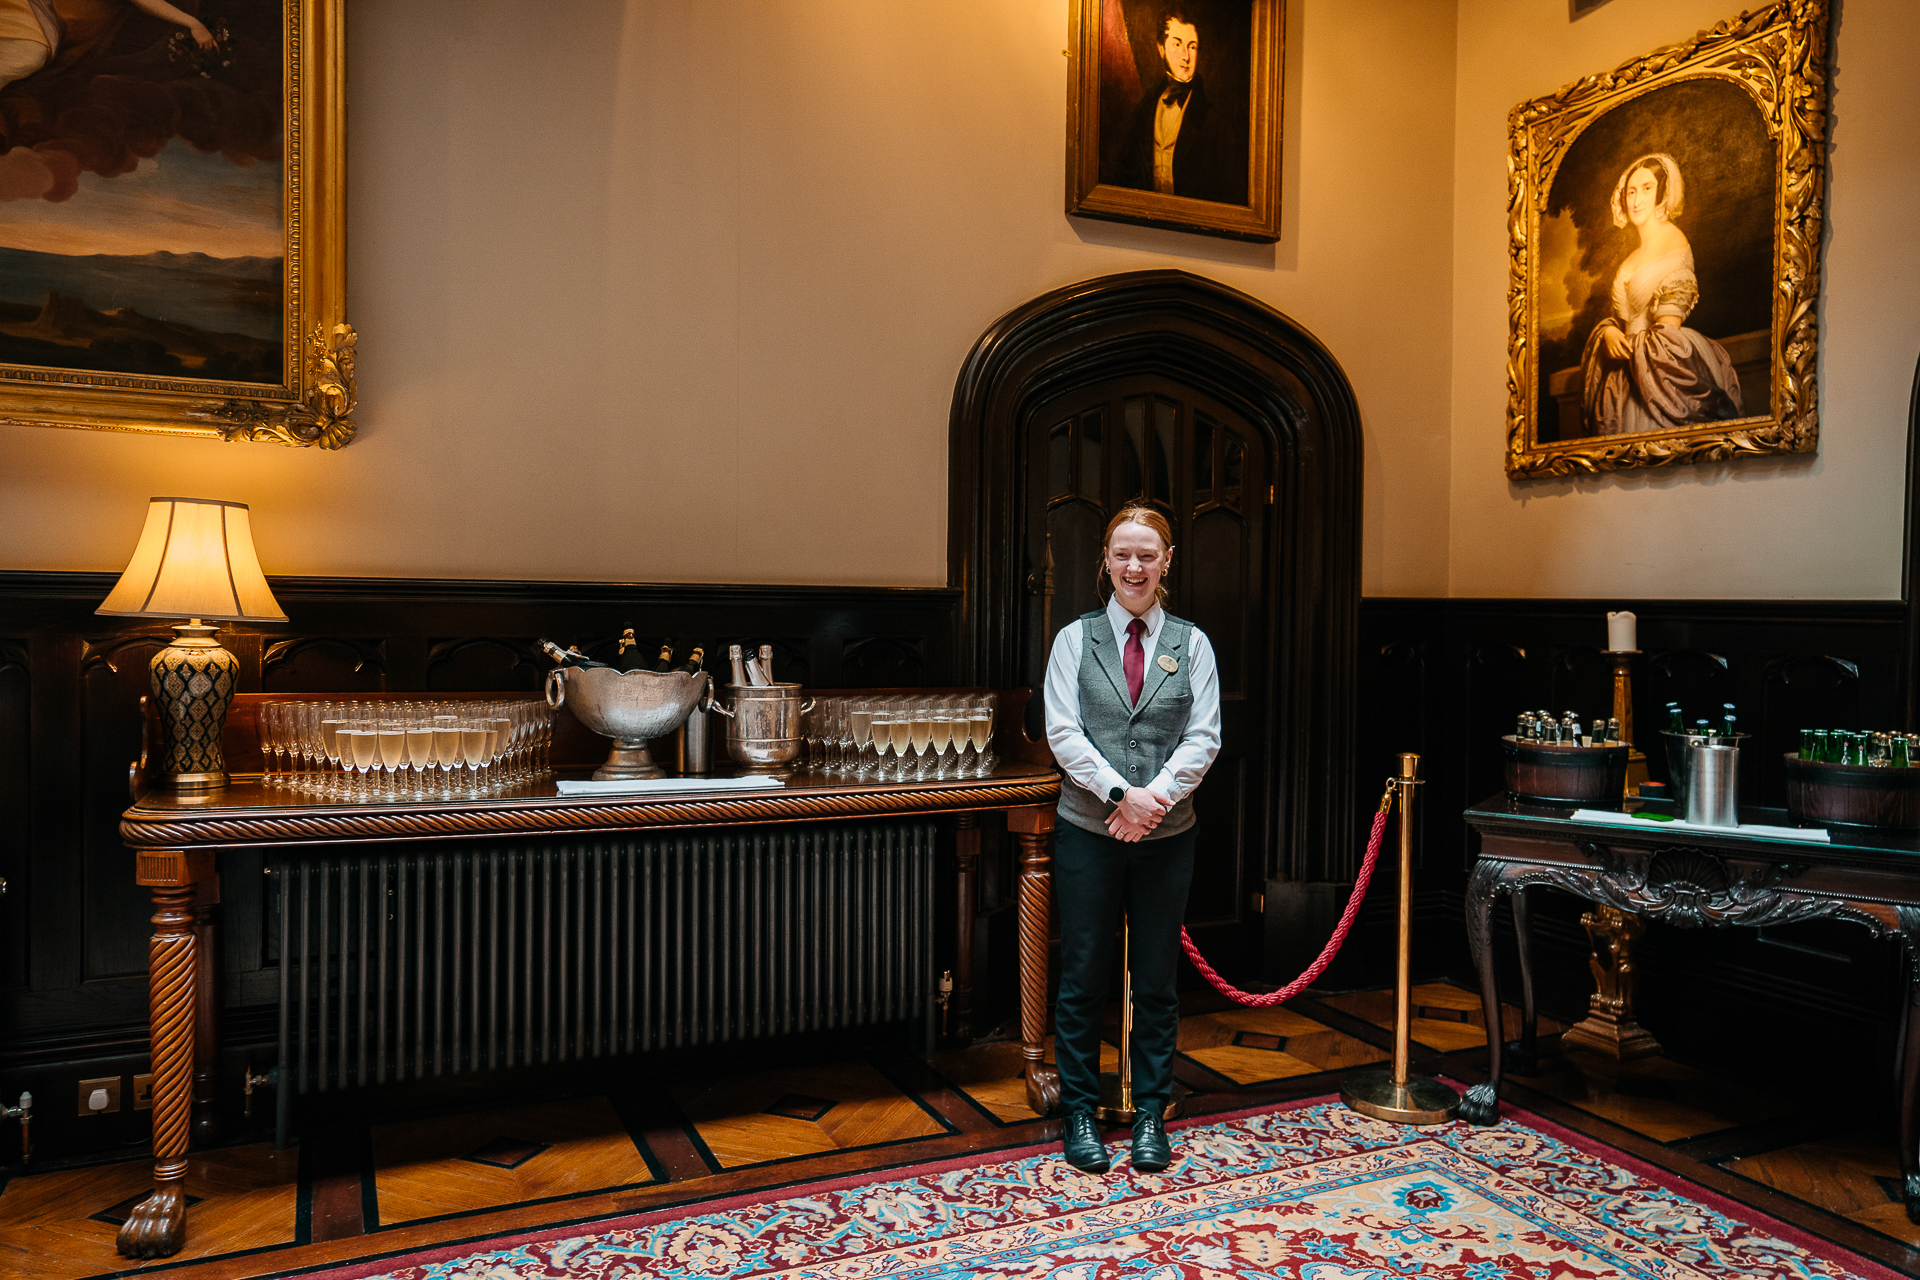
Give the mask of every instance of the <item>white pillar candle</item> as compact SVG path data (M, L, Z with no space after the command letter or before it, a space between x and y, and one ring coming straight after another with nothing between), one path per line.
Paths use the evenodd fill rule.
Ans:
M1609 611L1607 615L1609 650L1617 652L1637 650L1636 615L1629 611Z

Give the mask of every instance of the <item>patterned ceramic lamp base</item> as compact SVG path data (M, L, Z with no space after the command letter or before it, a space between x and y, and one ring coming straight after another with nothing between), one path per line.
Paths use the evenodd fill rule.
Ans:
M156 783L172 790L203 790L224 787L228 780L222 745L223 724L237 689L238 660L213 639L218 629L195 621L175 626L176 639L156 654L150 668L151 690L162 724L163 744Z

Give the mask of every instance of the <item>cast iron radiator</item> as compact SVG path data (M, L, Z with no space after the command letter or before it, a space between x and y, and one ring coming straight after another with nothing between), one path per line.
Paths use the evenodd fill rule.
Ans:
M291 1096L455 1073L544 1064L931 1016L935 825L926 821L872 821L584 840L562 839L272 859L267 870L277 890L281 963L278 1101L284 1138Z

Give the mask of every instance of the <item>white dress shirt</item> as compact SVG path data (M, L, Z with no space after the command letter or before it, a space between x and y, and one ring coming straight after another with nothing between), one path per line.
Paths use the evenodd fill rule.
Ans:
M1083 622L1077 619L1058 632L1051 649L1044 686L1046 736L1056 760L1069 779L1105 800L1114 786L1128 787L1127 780L1097 751L1085 733L1079 702L1079 679L1084 643ZM1149 788L1175 804L1195 789L1220 751L1220 698L1216 659L1206 635L1195 626L1187 645L1186 663L1193 701L1185 731ZM1142 640L1147 666L1151 668L1167 614L1157 603L1141 619L1147 624ZM1115 597L1108 602L1105 621L1122 647L1131 615Z

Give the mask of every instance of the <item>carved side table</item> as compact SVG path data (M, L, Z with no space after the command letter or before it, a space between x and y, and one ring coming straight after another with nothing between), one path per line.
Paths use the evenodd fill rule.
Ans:
M1499 1089L1507 1063L1529 1071L1535 1062L1536 1031L1526 891L1536 885L1550 886L1627 915L1686 928L1775 925L1819 918L1845 919L1905 941L1907 964L1899 1017L1899 1157L1908 1217L1920 1221L1920 1015L1920 841L1836 830L1831 844L1743 835L1672 831L1649 821L1644 829L1574 821L1571 809L1522 806L1502 795L1467 810L1465 818L1481 837L1481 851L1467 891L1466 924L1481 983L1489 1050L1488 1080L1469 1089L1459 1114L1479 1125L1497 1120ZM1518 943L1523 1017L1521 1039L1511 1047L1503 1043L1500 1000L1491 941L1493 909L1502 894L1511 896ZM1783 810L1742 809L1742 823L1786 826Z

